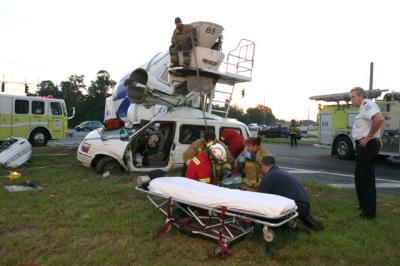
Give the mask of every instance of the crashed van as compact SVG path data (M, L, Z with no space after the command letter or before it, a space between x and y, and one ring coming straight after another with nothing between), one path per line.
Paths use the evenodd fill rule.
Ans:
M245 139L251 136L250 132L247 126L235 119L223 118L214 114L206 113L196 109L185 107L180 107L173 109L167 113L156 117L146 125L138 130L128 138L124 129L113 131L114 137L110 137L110 133L108 133L103 129L99 129L89 133L80 145L77 151L77 158L83 165L94 168L98 172L102 173L108 171L122 170L132 172L146 172L154 170L160 170L167 171L173 168L183 166L183 152L196 140L202 137L206 130L213 131L218 139L223 129L232 129L237 130Z

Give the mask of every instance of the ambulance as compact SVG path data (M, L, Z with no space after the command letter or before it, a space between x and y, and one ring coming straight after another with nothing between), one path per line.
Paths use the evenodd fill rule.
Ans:
M318 124L319 130L319 143L323 145L331 145L331 154L336 156L341 159L352 159L355 154L355 143L351 136L351 132L356 116L358 113L358 108L354 107L350 102L349 93L340 93L336 94L313 96L309 98L313 100L328 102L328 104L319 104ZM400 150L399 140L400 132L400 93L396 92L386 93L383 99L377 99L385 90L374 89L366 91L368 98L375 100L385 118L385 127L382 141L383 143L379 153L381 158L385 158L391 156L400 156Z
M46 97L37 97L14 95L0 94L0 142L6 140L10 137L20 137L28 139L33 146L45 146L50 139L62 139L66 137L68 127L67 122L68 120L65 102L61 99L55 99L50 96Z

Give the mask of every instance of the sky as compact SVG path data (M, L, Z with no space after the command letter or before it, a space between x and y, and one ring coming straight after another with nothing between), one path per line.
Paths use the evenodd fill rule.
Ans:
M123 75L133 70L157 53L168 49L174 24L174 18L180 16L185 24L197 21L209 21L224 26L224 36L223 51L227 52L235 47L241 38L252 40L256 43L252 82L236 86L233 102L245 108L265 103L279 119L317 119L317 103L307 98L314 95L345 92L358 85L368 90L370 62L374 62L374 88L400 91L400 36L400 19L397 1L344 0L326 1L322 0L240 1L230 0L174 1L124 1L30 0L0 0L0 80L34 83L43 80L51 80L58 84L73 74L84 74L87 86L99 70L107 70L117 82ZM23 93L23 87L19 88L12 93ZM245 89L245 98L240 97L241 89Z

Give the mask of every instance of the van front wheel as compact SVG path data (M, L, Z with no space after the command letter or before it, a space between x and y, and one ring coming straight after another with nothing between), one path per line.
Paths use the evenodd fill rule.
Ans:
M29 142L34 146L45 146L47 143L49 139L47 132L46 132L42 129L37 129L32 132L29 137Z
M116 173L121 173L123 170L122 166L114 159L110 157L106 156L105 156L101 158L100 158L97 163L96 163L94 168L97 173L104 173L108 171L113 173L118 172Z

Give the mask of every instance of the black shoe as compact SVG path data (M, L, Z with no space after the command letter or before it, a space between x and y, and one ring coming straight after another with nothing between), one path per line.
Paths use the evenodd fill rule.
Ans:
M369 214L363 211L363 212L360 213L359 217L363 219L366 219L371 220L375 218L377 216L374 214Z
M320 221L316 220L313 216L309 215L308 215L301 220L310 228L316 231L322 231L324 228L323 224Z

